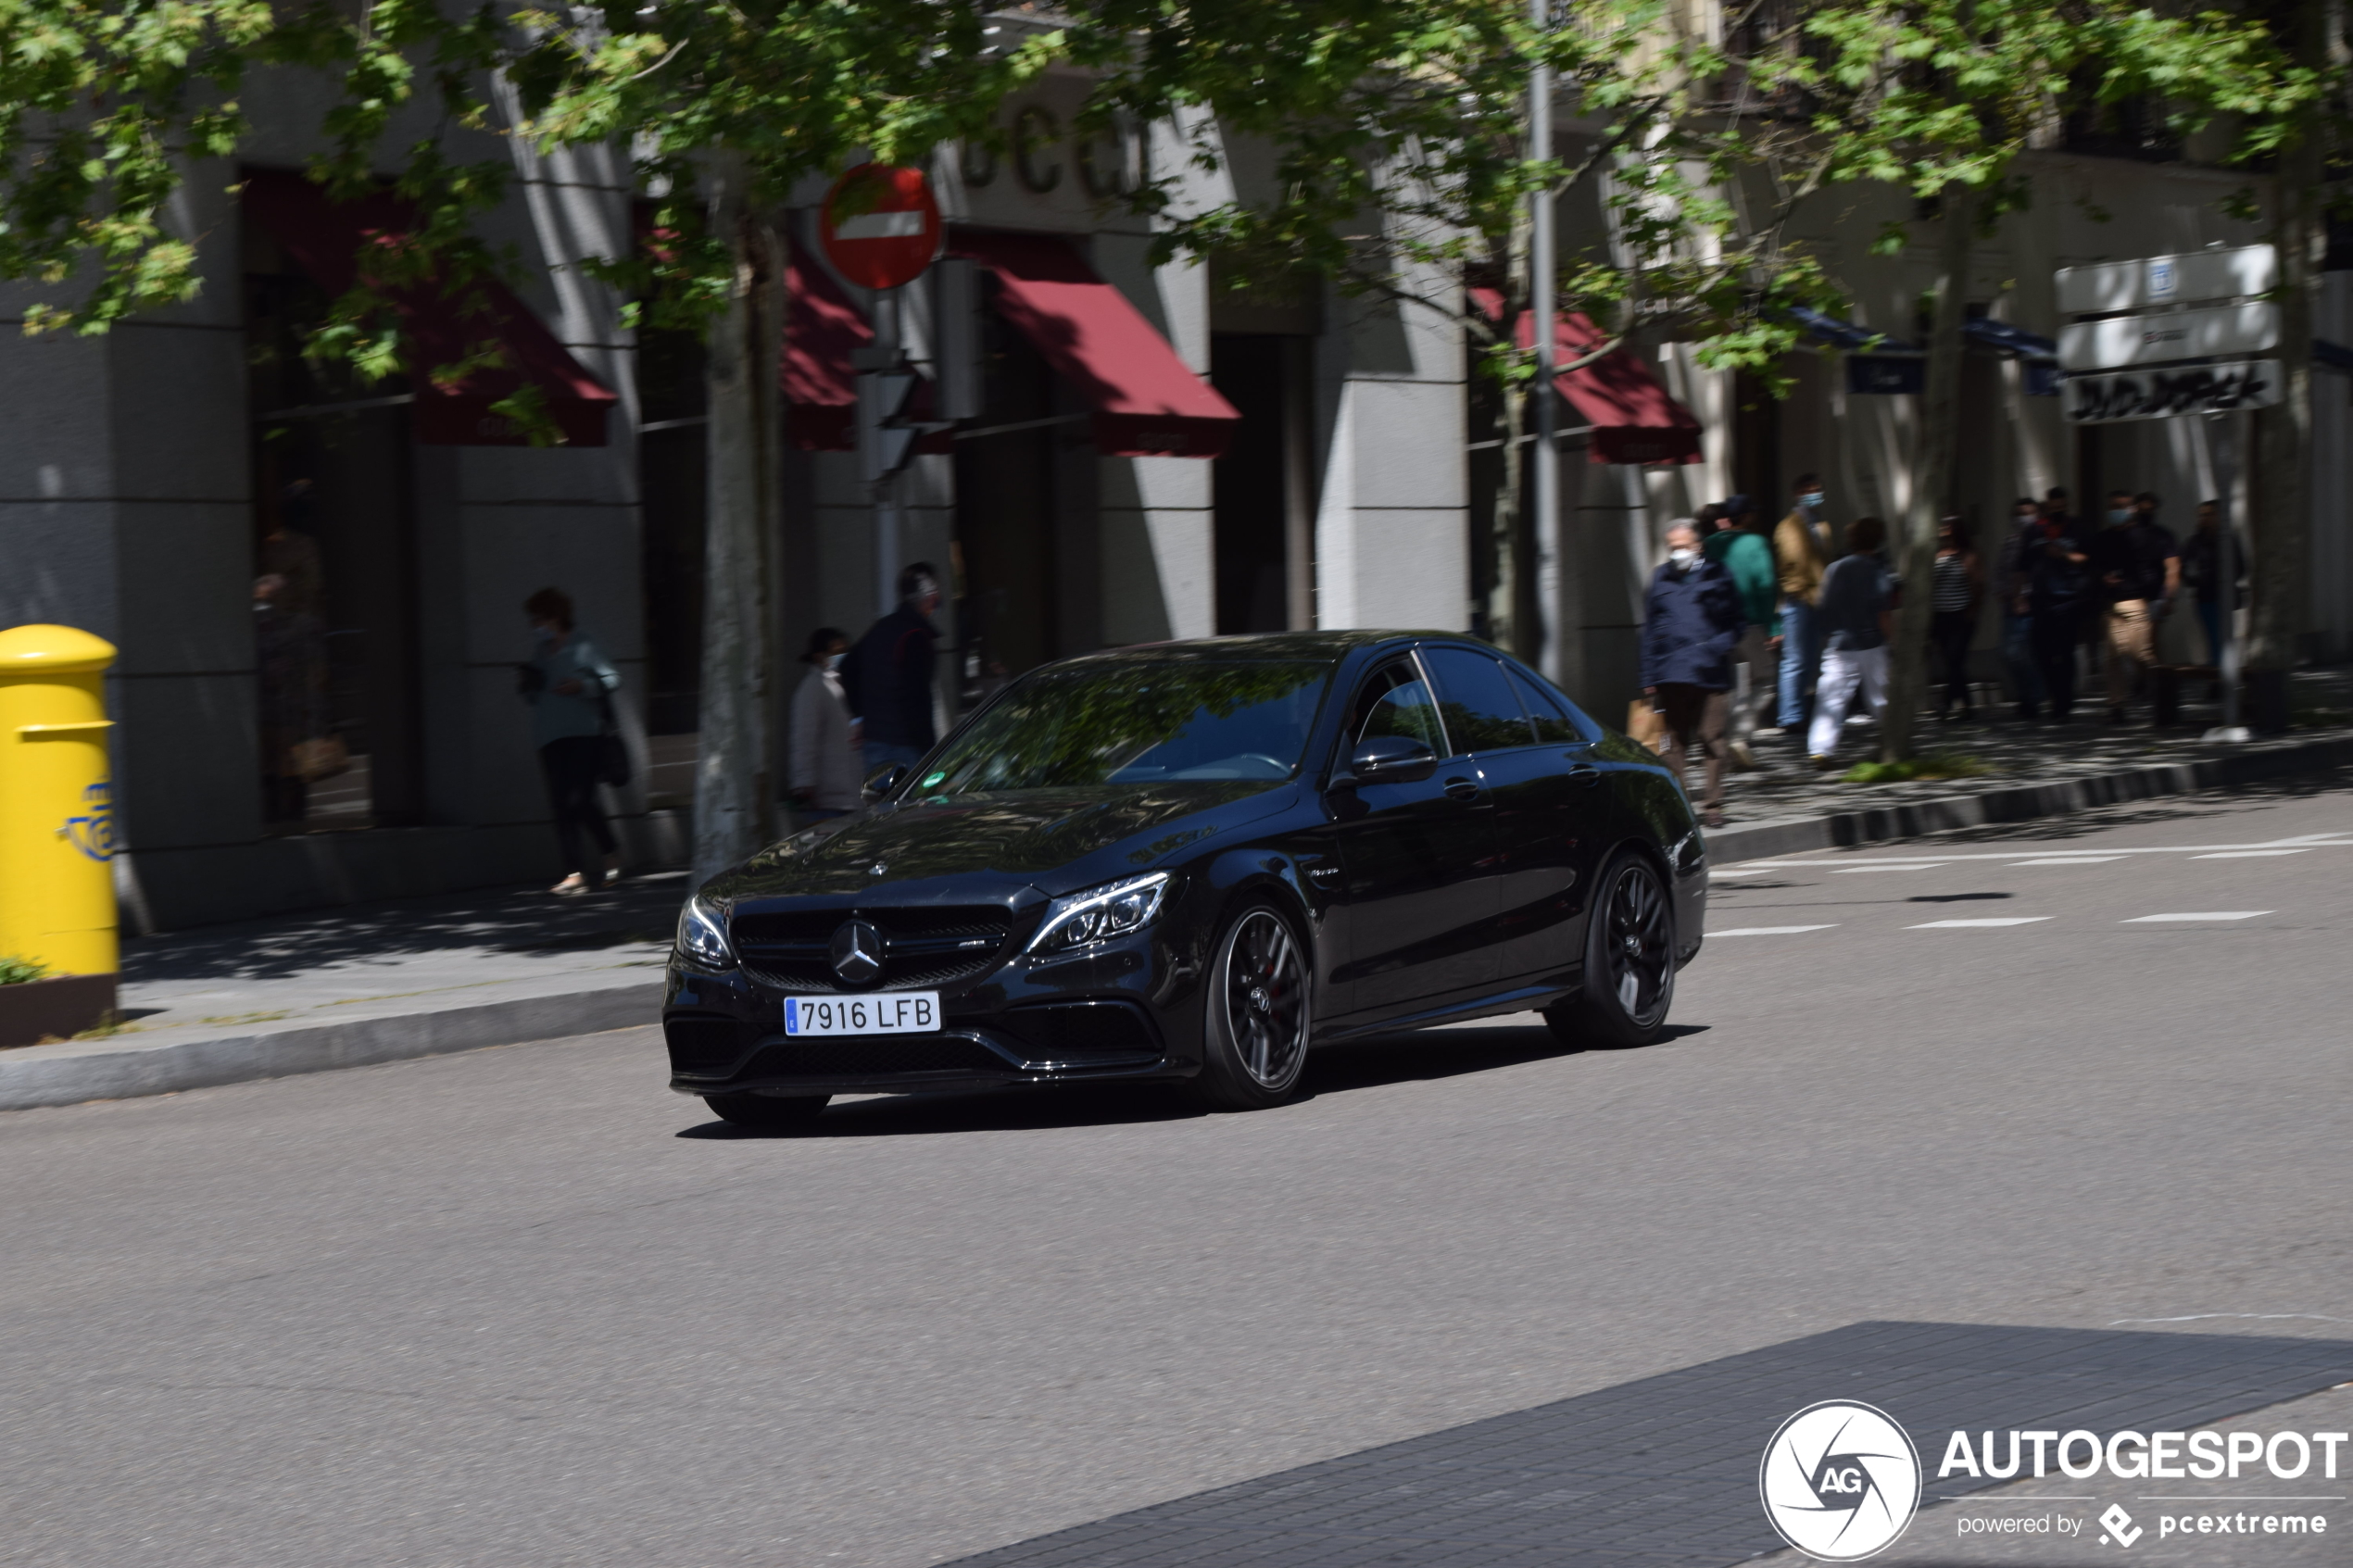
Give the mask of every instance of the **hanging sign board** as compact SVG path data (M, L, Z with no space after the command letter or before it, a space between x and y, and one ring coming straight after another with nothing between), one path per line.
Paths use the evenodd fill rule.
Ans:
M2282 370L2277 360L2267 359L2200 366L2070 375L2059 384L2063 418L2074 424L2103 423L2270 408L2281 402Z
M2257 354L2277 347L2280 339L2281 307L2271 304L2245 304L2078 322L2062 328L2059 342L2059 362L2070 372L2136 366L2167 361Z
M866 289L898 288L920 277L939 253L943 227L939 210L921 169L868 163L847 171L829 191L820 213L820 239L826 257L844 279Z
M2056 275L2058 310L2064 315L2100 314L2206 301L2250 297L2269 293L2278 282L2277 251L2272 245L2259 245L2059 269Z

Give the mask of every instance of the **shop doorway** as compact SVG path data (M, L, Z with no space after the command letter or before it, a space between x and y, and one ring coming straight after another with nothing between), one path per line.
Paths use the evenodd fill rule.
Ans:
M315 364L301 354L308 329L323 320L330 302L264 232L247 226L244 271L254 506L253 599L259 730L258 780L268 830L290 833L416 823L424 820L410 395L400 379L362 384L346 368Z
M983 281L992 307L980 311L982 409L974 428L955 441L952 587L963 698L969 704L1000 684L1066 652L1061 612L1067 565L1057 546L1063 522L1058 479L1061 445L1085 431L1083 417L1066 415L1056 377L1035 347L994 310L995 279Z
M1313 626L1313 520L1307 445L1307 356L1310 339L1267 333L1216 333L1212 336L1212 383L1241 415L1225 453L1214 464L1214 629L1220 634L1303 629Z

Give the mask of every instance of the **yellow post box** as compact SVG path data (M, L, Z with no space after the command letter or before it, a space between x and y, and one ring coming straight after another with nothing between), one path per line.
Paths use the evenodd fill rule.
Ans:
M118 651L103 639L71 627L34 623L0 631L0 954L34 960L58 974L112 975L120 967L111 861L117 847L102 676Z

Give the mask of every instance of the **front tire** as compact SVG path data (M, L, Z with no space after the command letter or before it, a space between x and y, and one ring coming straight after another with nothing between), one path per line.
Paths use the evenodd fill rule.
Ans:
M1588 922L1581 990L1543 1014L1554 1035L1568 1045L1628 1047L1651 1044L1659 1039L1674 996L1676 937L1672 900L1654 863L1633 850L1621 847L1606 863Z
M1214 947L1207 987L1203 1067L1194 1085L1197 1097L1214 1110L1244 1110L1269 1108L1290 1098L1302 1074L1312 1026L1312 960L1290 922L1269 904L1256 903L1241 910L1227 924Z
M831 1098L826 1096L784 1098L746 1092L703 1096L706 1105L716 1115L734 1125L751 1130L775 1132L805 1127L814 1120Z

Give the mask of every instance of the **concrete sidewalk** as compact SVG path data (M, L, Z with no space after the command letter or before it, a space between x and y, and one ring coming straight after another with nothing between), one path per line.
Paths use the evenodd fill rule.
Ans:
M125 944L122 1028L102 1037L0 1050L0 1111L153 1094L654 1023L685 872L639 877L612 894L561 901L536 888L386 902L132 940ZM1712 858L1722 863L2069 814L2114 804L2289 779L2323 779L2353 766L2353 725L2340 723L2232 747L2205 746L2190 733L2078 725L2065 731L2013 723L1947 732L1943 743L1980 757L1996 771L1967 780L1858 785L1809 771L1761 743L1769 765L1733 781L1727 826L1708 835ZM2345 677L2332 671L2314 695L2335 695Z
M393 901L125 941L120 1030L106 1035L0 1051L0 1110L132 1097L651 1023L661 1004L661 971L686 884L684 871L637 877L610 894L558 900L538 887Z

